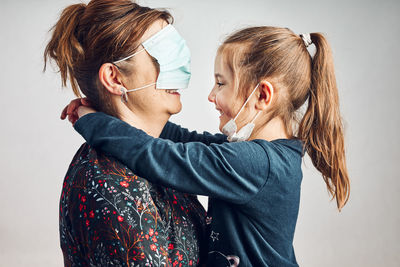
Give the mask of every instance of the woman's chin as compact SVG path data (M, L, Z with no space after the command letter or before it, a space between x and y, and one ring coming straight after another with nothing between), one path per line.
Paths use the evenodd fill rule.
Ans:
M182 105L183 104L179 103L180 104L170 108L169 111L170 115L174 115L179 113L179 111L180 113L182 109Z

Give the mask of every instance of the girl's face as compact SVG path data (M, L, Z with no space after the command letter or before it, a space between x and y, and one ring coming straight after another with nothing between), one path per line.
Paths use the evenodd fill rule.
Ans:
M244 104L238 98L234 86L234 78L233 74L223 60L223 56L218 53L215 60L214 68L215 84L213 88L208 97L209 101L215 104L215 108L220 112L219 120L220 119L219 128L221 132L223 127L230 119L234 118L239 111L240 107L240 104Z
M136 112L141 112L150 113L154 116L165 114L171 115L180 112L182 108L182 106L179 93L172 90L155 89L156 84L151 86L137 91L128 93L128 102L127 104L130 109ZM125 83L127 90L141 87L156 82L158 75L158 70L157 63L153 57L148 54L146 50L143 50L132 58L128 64L132 64L133 73L126 79ZM141 38L140 43L142 43L158 32L167 25L166 21L160 19L153 23L147 30ZM138 51L144 48L139 46Z

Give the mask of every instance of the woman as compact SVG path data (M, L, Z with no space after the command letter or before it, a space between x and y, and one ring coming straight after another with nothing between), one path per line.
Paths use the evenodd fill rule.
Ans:
M208 98L220 113L220 130L228 136L229 143L207 145L197 142L175 143L152 137L128 123L81 105L76 111L79 117L74 127L90 144L118 158L139 174L149 177L152 182L190 193L210 196L208 215L208 266L298 266L292 245L298 212L302 176L301 163L303 152L307 151L314 165L321 173L340 210L348 200L350 186L346 167L343 133L338 101L338 95L330 47L322 34L317 33L298 35L286 28L264 27L251 27L236 32L229 36L219 48L215 62L215 85ZM296 112L307 101L307 109L300 119L300 123L296 124ZM310 44L315 44L316 52L312 59L307 49ZM167 170L170 177L163 175Z
M127 0L93 0L87 5L83 4L71 5L63 11L45 51L45 63L48 58L55 60L60 70L63 86L69 80L76 95L83 93L94 107L110 115L141 126L151 136L158 137L171 115L181 111L180 95L171 89L186 88L190 77L190 53L184 41L170 23L173 17L167 12L140 6ZM66 266L106 266L110 265L125 266L193 266L200 263L201 252L204 247L203 234L205 211L195 197L161 186L152 185L144 178L136 176L132 171L118 161L84 143L72 161L64 181L60 203L60 238ZM201 140L205 142L224 142L225 136L197 136L194 132L189 140ZM166 128L172 131L178 126L169 123ZM135 93L127 94L130 90L124 88L134 88ZM137 52L134 58L127 57ZM157 85L153 83L158 76Z

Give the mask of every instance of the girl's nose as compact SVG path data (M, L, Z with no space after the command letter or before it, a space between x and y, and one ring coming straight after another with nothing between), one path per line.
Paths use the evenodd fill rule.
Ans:
M215 103L215 93L213 88L208 96L208 101L214 103Z

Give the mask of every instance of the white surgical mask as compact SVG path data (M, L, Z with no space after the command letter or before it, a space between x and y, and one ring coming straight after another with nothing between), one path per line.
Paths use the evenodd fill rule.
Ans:
M227 122L222 129L223 133L228 136L228 141L231 142L235 142L244 141L248 139L254 129L255 125L254 123L261 111L258 111L258 112L251 122L245 125L237 132L237 126L235 122L240 113L244 108L247 103L258 87L259 85L258 83L257 85L254 89L241 108L235 117Z
M142 43L143 48L140 50L129 56L114 62L114 64L124 61L146 50L150 55L156 59L160 67L160 69L156 83L152 83L141 87L128 90L123 87L120 89L122 94L121 98L123 102L127 102L127 93L136 91L156 85L156 89L184 89L188 87L191 75L190 67L191 57L190 51L185 41L171 24L169 24L161 30Z

